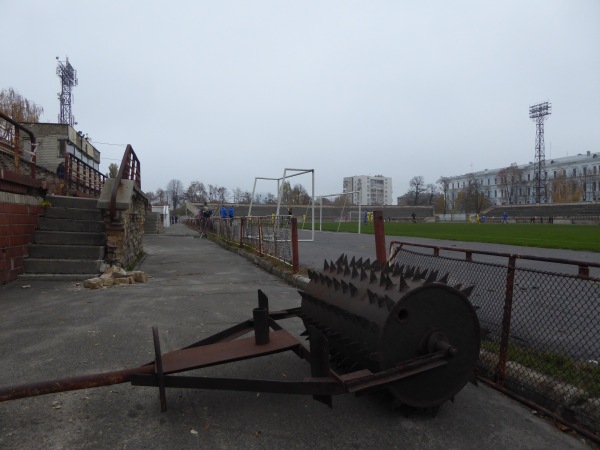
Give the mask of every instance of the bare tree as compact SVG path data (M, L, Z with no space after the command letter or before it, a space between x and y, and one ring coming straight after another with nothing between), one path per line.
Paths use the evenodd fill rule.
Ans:
M441 191L443 195L443 206L444 214L448 213L447 212L447 195L449 190L450 180L448 177L441 176L438 180L437 183L440 185Z
M185 198L189 201L193 203L203 203L207 198L207 192L205 186L202 182L198 181L192 181L189 186L185 194Z
M175 211L183 199L183 183L179 180L173 179L168 182L166 190L170 204L171 208Z
M150 204L152 204L158 201L158 197L156 193L152 191L147 191L149 192L144 192L144 194L148 200Z
M485 208L489 207L489 200L487 196L473 173L467 174L467 184L461 192L465 195L462 197L464 213L471 211L479 213Z
M238 187L236 187L232 192L232 199L233 203L241 203L241 200L243 195L243 191Z
M165 191L163 189L159 188L156 192L156 195L160 203L164 205L165 201L167 195Z
M225 203L229 194L228 193L228 189L224 187L217 187L216 191L217 193L217 200L221 203Z
M247 204L251 203L252 194L248 191L243 191L240 198L240 202L243 203Z
M509 204L514 204L516 199L517 187L521 183L523 172L516 163L512 163L510 166L499 170L498 175L500 182L499 184L501 189L504 191Z
M434 184L427 184L426 188L427 198L427 204L429 205L433 205L435 200L436 195L438 194L438 190Z
M424 190L424 180L423 176L416 176L411 179L409 184L411 196L413 197L413 205L419 205L419 198L421 194Z
M277 198L271 193L267 193L265 197L264 202L266 204L276 204L277 202Z

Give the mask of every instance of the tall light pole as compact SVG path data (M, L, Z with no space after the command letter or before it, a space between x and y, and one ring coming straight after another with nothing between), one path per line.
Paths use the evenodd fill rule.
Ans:
M551 113L551 104L548 102L544 102L529 107L529 118L533 119L536 123L536 137L535 148L534 171L534 193L536 203L541 203L542 199L546 199L546 182L545 159L544 128L544 121Z
M72 114L71 103L72 105L72 90L78 83L77 75L76 71L70 63L67 56L65 63L58 61L57 74L61 81L61 91L58 95L60 103L60 111L58 117L58 123L64 124L75 125L75 120ZM60 58L56 57L57 61Z

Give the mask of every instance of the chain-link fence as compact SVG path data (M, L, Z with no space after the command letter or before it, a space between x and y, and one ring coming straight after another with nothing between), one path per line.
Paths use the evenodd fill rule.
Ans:
M238 217L230 219L211 218L198 220L192 219L188 221L188 225L196 229L202 234L211 234L228 243L251 249L261 256L268 256L292 266L294 273L298 272L298 248L297 219L289 216L265 216L263 217Z
M578 424L596 432L600 430L600 279L588 277L588 271L575 261L570 263L579 267L579 275L567 275L544 270L544 258L534 257L542 269L518 267L530 257L519 255L480 253L469 250L444 249L444 256L440 256L440 249L426 250L414 244L393 243L391 253L397 251L394 262L439 272L439 276L449 273L448 283L463 289L471 285L475 286L469 298L477 310L482 330L482 346L479 365L480 377L531 401L571 423ZM458 259L451 251L465 252L466 258ZM600 267L599 263L589 266ZM568 261L560 260L563 265Z

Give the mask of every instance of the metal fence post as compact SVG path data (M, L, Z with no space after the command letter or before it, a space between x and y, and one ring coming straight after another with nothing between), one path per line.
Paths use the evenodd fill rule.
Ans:
M374 228L376 251L376 258L379 263L385 264L386 260L385 237L383 214L383 210L377 210L373 212Z
M240 222L240 230L239 243L239 247L242 248L243 246L244 227L245 225L246 219L245 217L241 217L239 218Z
M502 323L501 338L497 371L497 383L503 385L505 380L506 364L508 357L508 349L509 343L512 312L512 305L514 286L514 281L516 269L516 255L510 255L509 259L507 271L505 300Z
M258 238L259 236L258 250L259 256L263 257L263 218L259 216L258 221Z
M298 241L297 217L293 217L291 223L291 234L292 256L292 264L293 274L298 273L299 267L298 243Z

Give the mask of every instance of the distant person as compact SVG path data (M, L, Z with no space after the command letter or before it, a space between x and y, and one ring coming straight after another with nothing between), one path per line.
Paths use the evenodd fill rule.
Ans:
M65 167L64 162L62 162L58 164L56 171L57 175L59 179L63 179L65 175Z
M207 237L207 232L206 234L207 229L210 225L210 219L213 212L208 206L206 202L205 201L202 213L202 219L203 223L202 224L201 237Z
M228 215L227 210L225 206L226 205L221 205L220 210L220 215L221 219L227 219Z
M291 221L293 214L292 209L290 206L288 209L288 223L291 223Z
M478 213L476 215L476 223L481 223L481 219Z
M368 221L368 210L365 210L364 215L364 225L367 225Z
M228 217L231 225L233 223L234 213L234 206L232 205L231 204L228 210Z
M481 217L481 223L485 223L486 219L486 217L487 216L483 215Z
M416 214L414 212L411 214L412 222L415 223L416 223Z
M504 224L508 224L507 217L508 219L508 215L506 211L504 211L502 217L502 222L500 223Z

